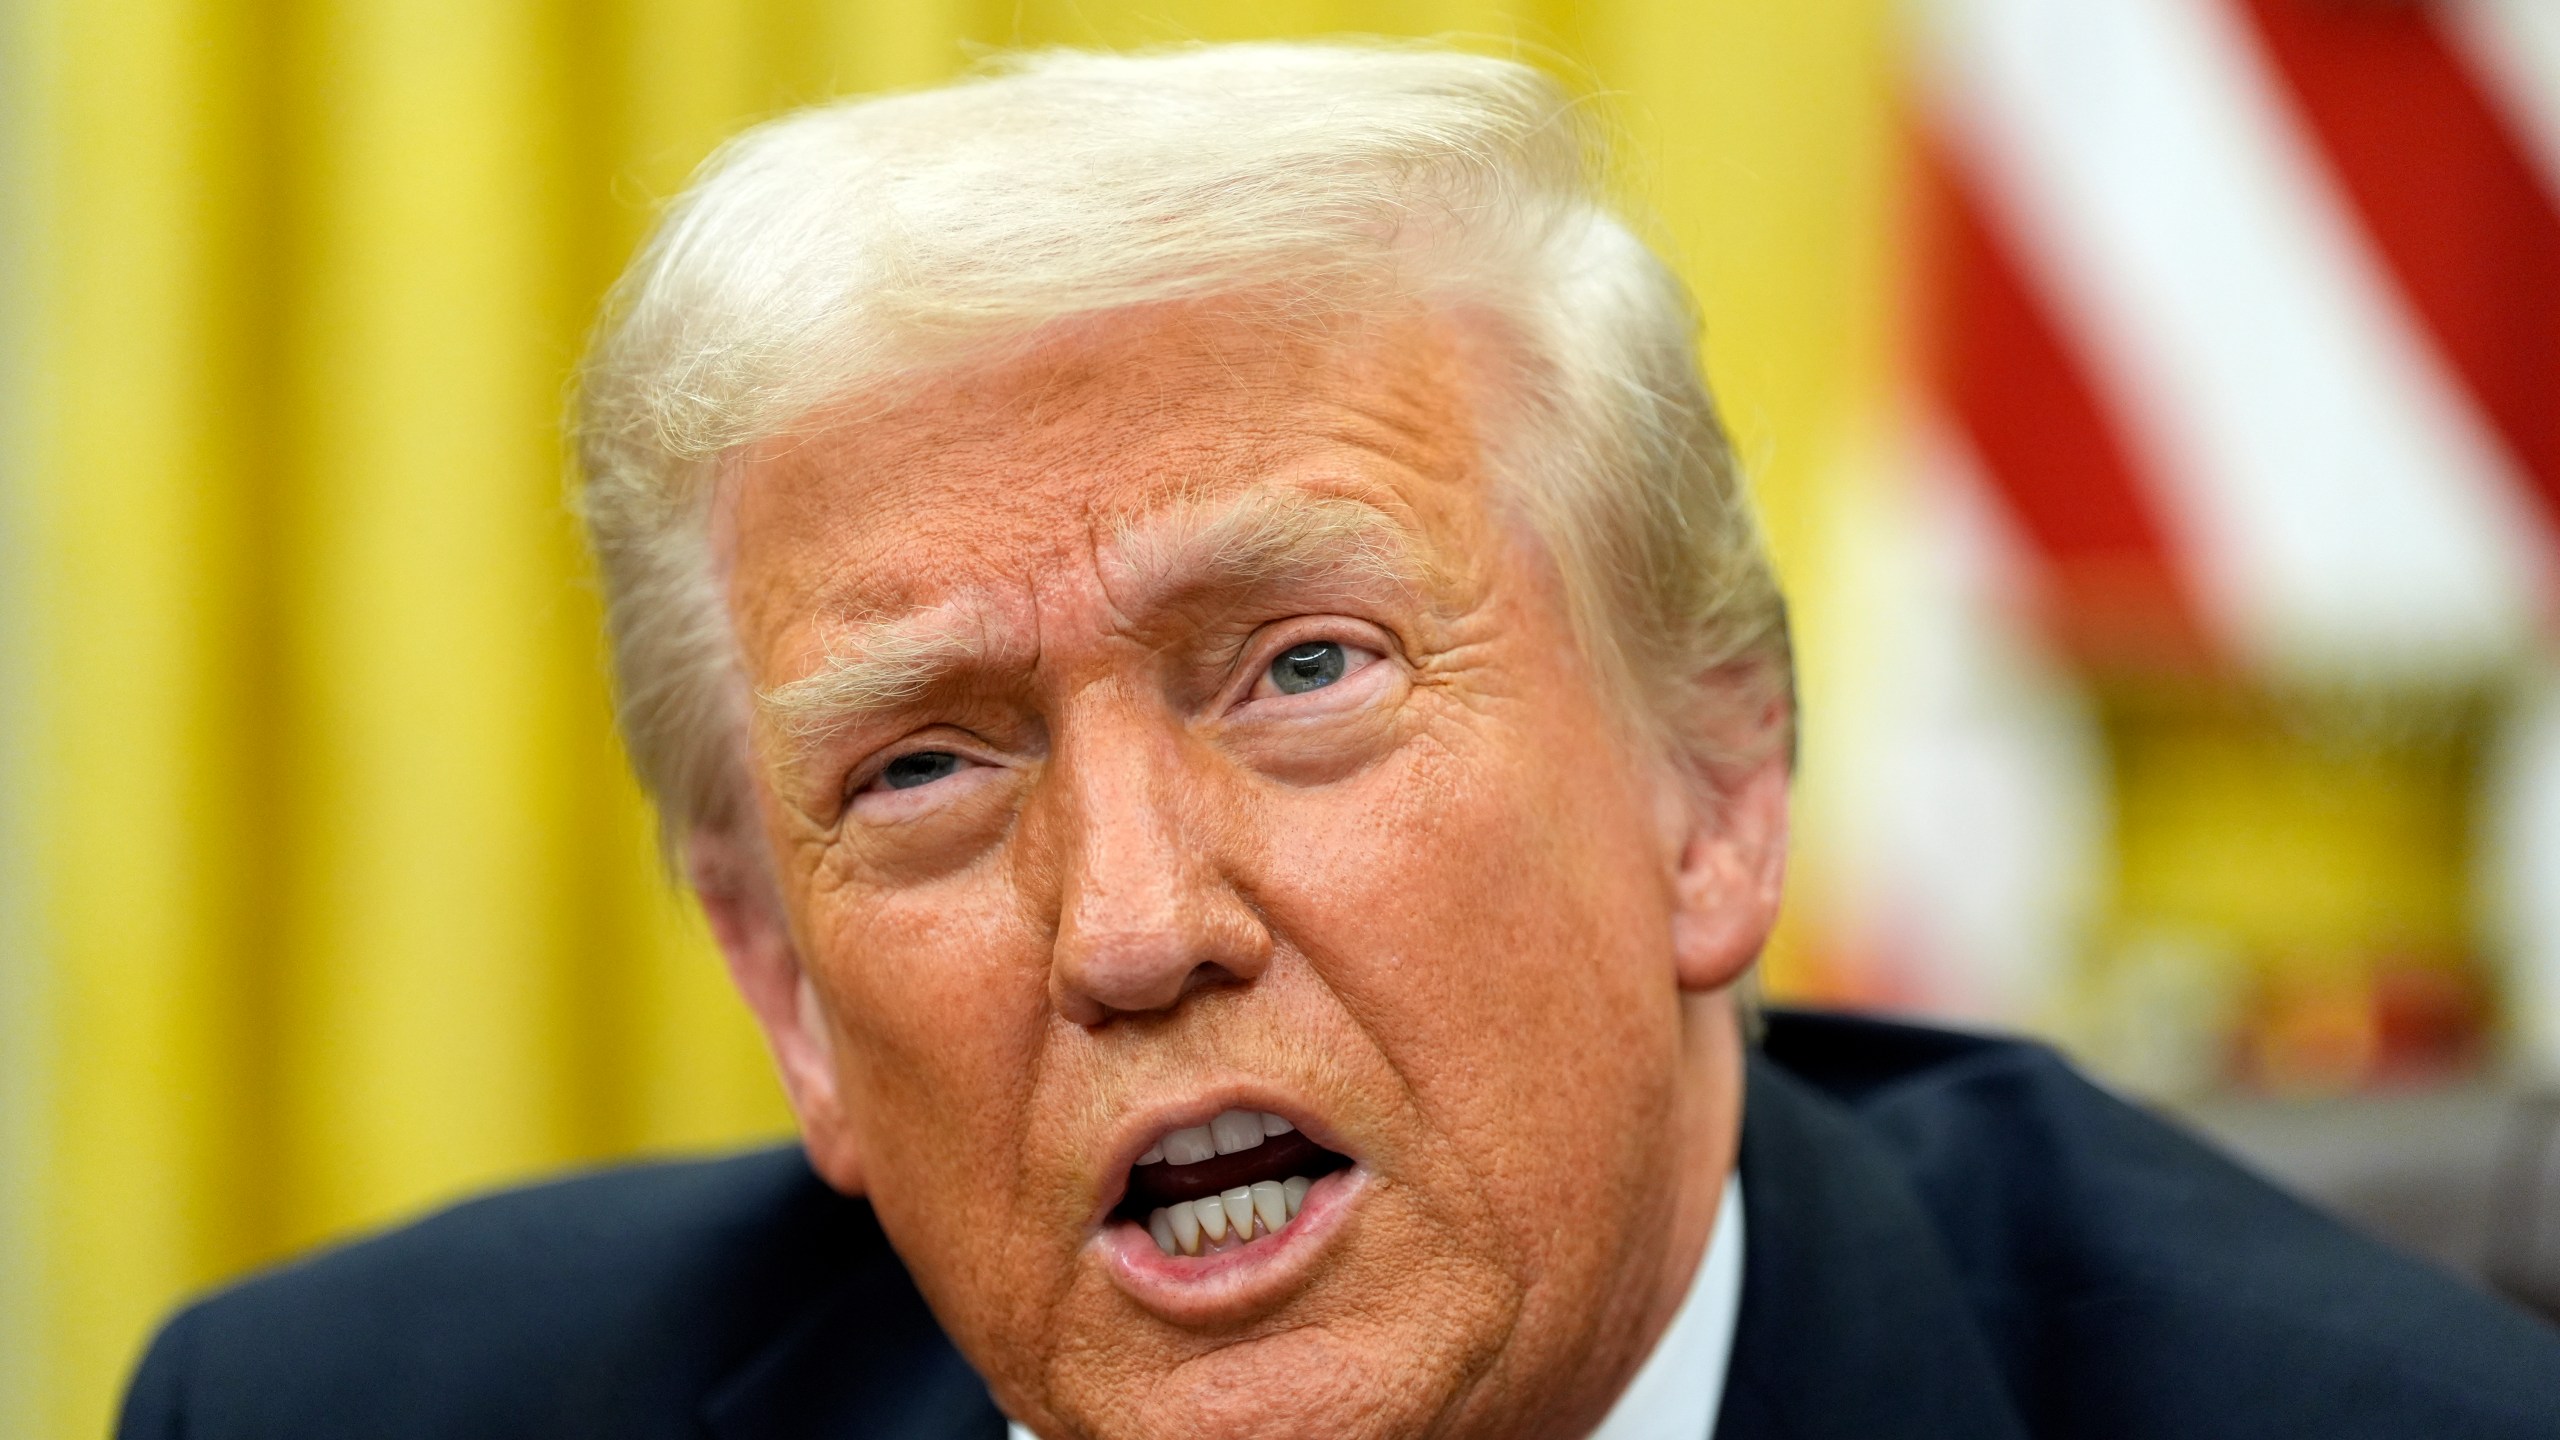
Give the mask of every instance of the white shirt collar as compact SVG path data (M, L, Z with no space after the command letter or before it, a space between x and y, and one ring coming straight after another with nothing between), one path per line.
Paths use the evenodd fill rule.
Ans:
M1743 1207L1738 1172L1727 1179L1707 1249L1681 1306L1655 1347L1590 1440L1711 1440L1720 1407L1738 1317L1744 1271ZM1008 1440L1038 1440L1028 1429L1012 1423Z
M1590 1440L1711 1440L1720 1407L1739 1312L1744 1270L1743 1206L1738 1171L1727 1178L1708 1246L1682 1305L1633 1379Z

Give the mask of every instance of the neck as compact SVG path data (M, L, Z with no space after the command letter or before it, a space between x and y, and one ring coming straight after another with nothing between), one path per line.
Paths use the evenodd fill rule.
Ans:
M1682 1075L1671 1128L1669 1209L1659 1248L1631 1257L1636 1267L1627 1293L1644 1298L1629 1344L1606 1396L1578 1436L1594 1425L1657 1345L1686 1298L1710 1240L1738 1153L1744 1081L1743 1046L1735 996L1730 989L1706 995L1684 995Z
M1661 1140L1660 1189L1634 1211L1615 1268L1615 1282L1606 1286L1585 1345L1575 1354L1549 1356L1553 1374L1572 1377L1564 1386L1540 1386L1540 1403L1524 1404L1517 1389L1495 1406L1481 1407L1478 1425L1461 1427L1463 1433L1581 1440L1599 1425L1672 1324L1687 1297L1715 1229L1727 1181L1735 1167L1742 1113L1744 1058L1739 1017L1731 992L1682 996L1683 1028L1679 1070Z

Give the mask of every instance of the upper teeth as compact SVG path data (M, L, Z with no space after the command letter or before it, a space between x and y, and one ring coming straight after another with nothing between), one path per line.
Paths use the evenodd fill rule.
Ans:
M1218 1114L1209 1124L1172 1131L1138 1158L1137 1164L1171 1163L1177 1165L1195 1164L1210 1158L1259 1147L1267 1137L1289 1133L1294 1127L1278 1114L1231 1109Z

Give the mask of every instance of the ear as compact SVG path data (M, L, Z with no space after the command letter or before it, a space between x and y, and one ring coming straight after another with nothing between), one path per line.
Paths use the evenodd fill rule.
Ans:
M1784 755L1771 754L1713 784L1696 781L1679 786L1680 829L1672 939L1676 974L1683 991L1719 991L1739 980L1768 942L1778 917L1788 839L1789 772Z
M860 1139L846 1105L836 1064L834 1026L799 955L763 844L740 826L696 832L685 842L688 875L735 984L764 1033L814 1168L833 1188L850 1195L863 1191Z

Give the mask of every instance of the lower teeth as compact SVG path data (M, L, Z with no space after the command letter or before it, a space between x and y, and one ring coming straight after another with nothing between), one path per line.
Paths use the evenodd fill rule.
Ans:
M1193 1256L1234 1248L1279 1231L1299 1214L1312 1182L1305 1177L1293 1177L1284 1182L1265 1181L1195 1200L1157 1209L1149 1216L1148 1231L1163 1254Z

